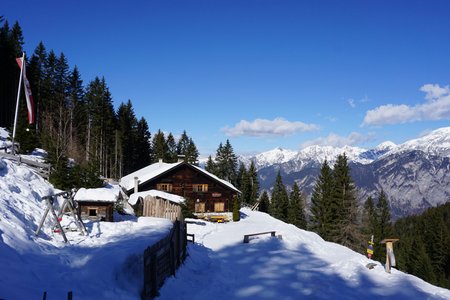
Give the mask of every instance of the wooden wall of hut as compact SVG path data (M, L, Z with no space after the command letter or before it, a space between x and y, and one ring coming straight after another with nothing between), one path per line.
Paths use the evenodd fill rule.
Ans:
M150 196L146 196L143 202L143 216L163 218L169 219L173 221L180 220L178 221L183 221L182 211L181 210L181 206L162 198Z

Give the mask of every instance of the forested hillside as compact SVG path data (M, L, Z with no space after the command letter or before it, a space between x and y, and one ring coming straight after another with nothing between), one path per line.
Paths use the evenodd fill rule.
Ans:
M184 155L184 160L196 164L199 154L194 142L185 131L179 134L177 141L172 133L165 133L160 130L151 135L148 123L144 118L138 118L135 114L131 100L123 101L116 109L106 79L100 75L85 83L82 78L82 70L78 69L75 62L72 67L64 53L56 53L40 42L36 47L32 55L26 55L26 71L32 90L34 101L35 124L28 125L26 114L26 108L23 91L21 97L16 139L20 144L20 153L27 153L36 148L44 148L48 153L48 159L53 168L51 182L61 189L77 186L96 186L100 184L99 177L118 178L161 159L167 162L175 162L178 155ZM18 21L11 27L6 19L1 18L0 45L0 127L13 128L18 83L20 70L15 59L23 55L24 38Z
M396 253L398 268L401 270L419 277L433 284L448 288L450 288L450 202L435 208L431 208L421 215L408 217L397 221L393 227L394 234L401 239L396 245Z

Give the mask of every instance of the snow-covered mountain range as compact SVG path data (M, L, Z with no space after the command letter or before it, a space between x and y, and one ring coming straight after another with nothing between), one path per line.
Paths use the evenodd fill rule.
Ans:
M297 152L279 148L253 156L240 157L241 162L248 165L253 160L257 168L262 189L270 190L274 183L276 174L280 170L285 184L289 187L296 182L309 199L322 163L326 159L332 167L338 154L346 153L352 172L352 176L358 189L360 201L365 201L370 194L376 199L379 191L383 189L389 197L392 210L394 217L398 217L418 213L431 206L435 206L450 201L450 127L445 127L433 131L419 138L397 145L389 141L384 142L372 149L365 149L356 147L346 146L340 148L328 146L310 146Z

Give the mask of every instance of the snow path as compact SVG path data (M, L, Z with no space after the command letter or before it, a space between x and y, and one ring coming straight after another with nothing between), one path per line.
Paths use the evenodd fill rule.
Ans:
M160 291L160 299L343 299L450 299L450 291L435 287L417 278L395 270L390 274L386 274L380 263L371 271L364 266L371 261L365 257L337 244L325 242L316 234L298 229L275 219L265 214L242 209L243 218L240 222L220 224L198 221L188 224L188 233L195 233L196 245L189 244L189 257L174 277L168 279ZM271 238L269 234L251 238L249 244L243 244L243 234L270 231L275 229L284 239Z

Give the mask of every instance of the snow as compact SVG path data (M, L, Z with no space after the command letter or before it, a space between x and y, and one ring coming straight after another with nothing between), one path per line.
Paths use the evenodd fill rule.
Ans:
M90 188L92 189L81 188L77 191L74 197L74 200L78 201L82 201L105 202L115 202L118 200L120 193L120 187L116 186L109 185L108 187L100 188Z
M273 218L265 213L242 209L240 222L214 223L191 219L187 225L188 233L195 234L196 244L189 244L187 259L177 272L175 277L168 278L160 291L160 299L382 299L450 299L450 291L427 283L422 280L394 269L391 274L386 273L382 265L376 261L376 267L370 270L365 267L371 260L342 246L324 241L314 233L302 230ZM0 158L0 299L41 299L45 290L49 299L66 299L68 291L72 291L75 299L139 299L143 283L143 269L142 254L145 249L167 235L173 224L167 219L115 215L115 222L86 221L87 237L77 232L67 232L68 244L63 243L62 237L52 230L53 219L48 216L38 237L34 233L46 207L41 197L59 192L47 182L23 165L19 166ZM242 242L244 234L269 231L274 231L278 237L272 237L268 234L252 237L247 245ZM70 216L64 216L62 224L70 224ZM88 196L105 194L86 190Z
M179 165L185 162L171 163L157 162L127 175L121 178L119 183L125 190L129 191L133 189L135 184L135 178L137 177L140 183L146 182L151 179L177 167ZM191 166L195 168L206 175L218 181L232 189L240 193L231 183L225 180L219 178L213 174L199 167L193 165Z
M131 194L128 203L134 206L140 197L144 199L147 196L157 197L165 199L178 204L183 203L185 202L185 198L182 197L177 195L172 194L157 190L148 190L150 191L145 191Z
M302 230L273 218L267 214L246 209L241 209L242 220L238 222L220 224L194 220L188 224L188 233L195 234L196 245L189 244L189 256L175 277L168 279L160 291L160 299L335 299L450 299L450 291L427 283L422 280L394 269L391 274L386 273L382 265L337 244L326 242L314 233ZM273 238L268 234L252 237L247 245L243 243L243 234L271 231L276 230L276 236L281 235L283 239ZM365 267L370 261L378 264L371 270Z
M87 236L79 235L79 232L66 232L70 243L64 244L61 235L52 231L52 218L48 215L38 236L34 235L46 207L41 197L58 193L50 184L23 166L18 166L7 160L0 159L0 264L1 268L0 285L0 299L41 299L45 290L49 299L66 299L68 291L73 291L74 299L139 299L143 283L142 254L145 249L167 235L173 225L169 220L145 217L137 218L118 215L113 217L120 222L85 222L88 232ZM64 216L62 224L70 224L70 217Z
M181 162L177 163L170 163L158 162L138 170L125 176L121 178L119 184L128 191L134 188L135 180L136 176L140 182L145 182L175 167L176 165L181 164Z
M11 145L11 142L7 140L9 136L9 131L2 127L0 127L0 148L5 147Z

